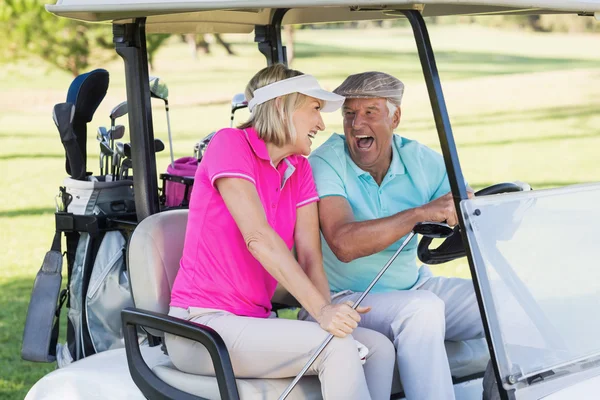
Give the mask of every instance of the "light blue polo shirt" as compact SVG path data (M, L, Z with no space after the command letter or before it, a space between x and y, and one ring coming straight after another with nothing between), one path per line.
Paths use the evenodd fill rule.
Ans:
M399 212L423 205L449 192L450 188L443 159L440 154L417 142L395 135L393 139L393 153L390 167L380 187L371 175L358 167L352 160L348 152L344 135L333 134L327 141L313 152L309 158L320 198L331 196L343 196L350 203L356 221L371 220L390 216ZM400 246L404 237L379 253L346 263L339 261L321 235L325 270L327 274L332 291L350 290L355 291L364 291L373 279ZM415 237L401 253L373 289L374 292L409 289L416 283L419 275L416 259L417 238Z

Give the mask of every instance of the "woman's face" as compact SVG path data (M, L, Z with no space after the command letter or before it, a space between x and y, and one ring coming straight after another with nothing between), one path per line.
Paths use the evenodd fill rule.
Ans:
M320 101L308 96L303 105L294 112L292 116L292 121L296 131L296 140L294 144L294 152L306 156L310 155L312 142L317 132L325 129L325 125L321 116L320 110L322 105Z

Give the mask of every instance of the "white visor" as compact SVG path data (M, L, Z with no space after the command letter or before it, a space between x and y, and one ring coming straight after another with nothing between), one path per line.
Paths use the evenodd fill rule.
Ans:
M325 90L321 88L316 78L310 75L301 75L294 77L279 81L273 83L257 89L254 92L254 97L248 102L248 108L251 113L256 105L264 103L269 100L285 95L296 92L324 101L324 105L321 110L324 112L333 112L340 108L345 100L344 97Z

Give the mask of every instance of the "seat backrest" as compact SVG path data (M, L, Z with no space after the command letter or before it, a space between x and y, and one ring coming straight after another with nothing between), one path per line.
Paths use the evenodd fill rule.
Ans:
M130 282L134 303L137 308L167 314L169 310L170 297L172 286L178 271L183 250L188 214L188 210L173 210L152 215L143 220L135 229L130 241L128 252Z

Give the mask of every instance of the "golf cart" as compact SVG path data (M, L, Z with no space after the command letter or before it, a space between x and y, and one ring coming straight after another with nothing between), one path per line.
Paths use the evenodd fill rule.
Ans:
M595 398L600 385L600 324L588 318L600 306L598 270L592 267L596 223L600 219L596 207L600 199L600 184L538 191L523 190L527 185L495 185L469 200L423 15L479 14L576 13L586 17L599 16L600 2L536 0L474 1L451 0L422 2L390 1L383 4L366 1L288 1L282 9L276 1L237 1L123 2L64 0L46 8L56 15L90 21L112 21L116 52L124 59L133 170L137 225L128 247L128 268L135 307L122 311L125 347L112 349L78 360L43 377L30 391L26 399L49 398L216 398L229 399L278 398L290 383L291 379L235 379L227 351L217 332L167 316L169 294L179 263L187 219L186 210L160 212L145 40L145 32L214 32L247 33L254 31L255 39L268 64L287 61L280 33L281 25L291 24L408 18L414 33L460 223L460 230L434 250L427 241L421 241L419 255L430 263L439 263L467 255L487 338L446 345L458 399L480 399L484 388L486 398L519 399L552 399ZM217 377L186 374L175 369L160 347L163 331L193 339L208 347ZM315 376L303 377L288 398L320 398L320 385ZM564 266L575 264L583 270L565 286ZM139 346L139 331L143 326L149 339ZM393 398L402 398L401 388L396 382Z

